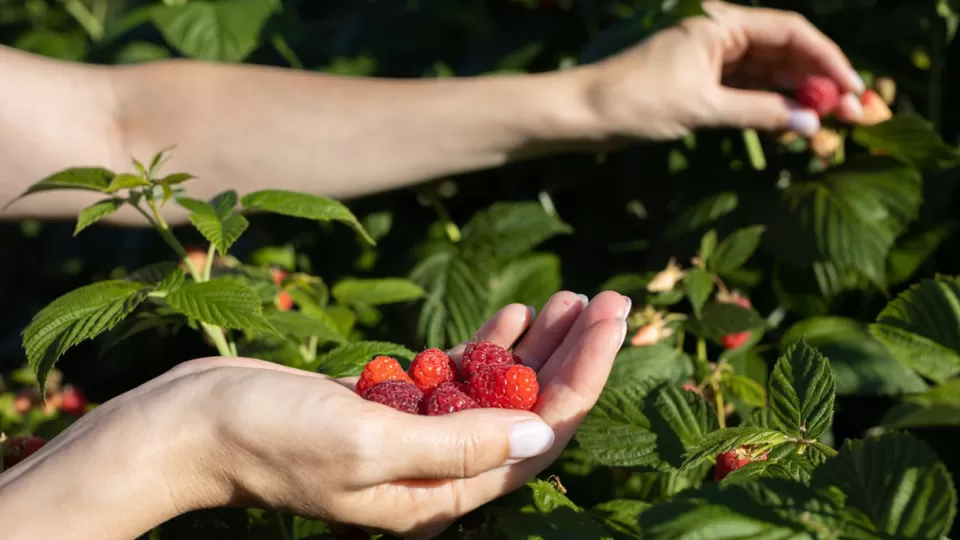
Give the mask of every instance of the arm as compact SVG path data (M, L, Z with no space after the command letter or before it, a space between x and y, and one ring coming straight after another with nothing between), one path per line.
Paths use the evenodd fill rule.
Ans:
M132 171L130 156L146 161L157 150L177 144L165 172L190 172L198 177L191 186L192 197L207 198L232 187L241 193L269 186L347 198L405 186L428 179L500 165L520 156L541 153L552 143L596 136L586 104L585 88L564 73L437 80L397 80L352 78L257 66L220 65L178 60L134 66L106 67L69 64L0 48L0 70L11 74L0 88L0 101L19 104L11 119L0 128L0 198L7 201L47 174L72 166L106 166L119 171ZM54 193L20 201L9 210L11 216L71 217L98 196L85 193L67 197ZM139 222L134 213L118 217Z

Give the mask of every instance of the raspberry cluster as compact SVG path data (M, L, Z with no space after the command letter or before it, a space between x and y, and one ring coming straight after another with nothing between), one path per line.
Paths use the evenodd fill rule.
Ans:
M539 387L535 371L521 363L521 359L513 353L489 341L469 343L463 352L462 371L445 352L437 349L428 349L418 354L406 372L397 360L388 356L378 356L366 365L356 385L356 392L365 399L386 405L402 412L432 416L442 415L473 408L499 408L529 410L537 403Z

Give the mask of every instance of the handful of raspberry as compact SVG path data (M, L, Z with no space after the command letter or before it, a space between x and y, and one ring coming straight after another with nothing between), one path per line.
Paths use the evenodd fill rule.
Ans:
M447 414L462 410L478 408L499 408L529 410L537 403L539 388L536 373L531 368L522 365L520 358L511 352L489 341L472 342L463 350L462 371L444 351L430 348L418 354L410 365L409 371L405 371L396 359L386 356L378 356L366 365L356 385L356 392L365 399L386 405L403 412L433 416Z

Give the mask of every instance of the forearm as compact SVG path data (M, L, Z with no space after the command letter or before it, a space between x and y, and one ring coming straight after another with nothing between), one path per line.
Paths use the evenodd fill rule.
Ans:
M101 89L104 74L109 83L111 121L85 119L94 124L103 124L102 130L80 136L51 138L50 128L36 134L35 146L43 146L44 166L20 167L12 177L19 190L60 166L103 165L130 171L129 155L145 160L162 148L177 145L164 171L186 171L198 176L189 187L193 197L207 198L230 187L242 193L267 187L289 189L347 198L410 185L421 181L499 165L518 158L538 154L574 141L600 138L588 106L588 88L578 80L579 72L562 72L531 76L506 76L435 80L416 79L402 80L355 78L255 66L213 65L179 60L129 67L101 68L95 83ZM84 194L64 200L53 214L73 215L79 205L96 199ZM38 195L32 214L52 205L53 195ZM24 201L11 209L26 212L29 203ZM86 147L82 153L75 148L79 143Z

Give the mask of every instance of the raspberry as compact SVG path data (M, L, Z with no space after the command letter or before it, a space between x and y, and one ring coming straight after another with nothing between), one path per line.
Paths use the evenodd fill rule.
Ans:
M479 408L479 404L473 399L461 391L461 387L457 383L449 382L445 382L436 387L433 392L422 404L422 411L424 415L432 416L443 415L463 410Z
M412 414L418 414L423 397L423 393L411 383L399 380L390 380L374 384L361 395L364 399L391 407L399 411Z
M445 352L435 348L426 350L415 356L408 373L416 386L428 396L439 386L444 383L456 381L458 377L456 365Z
M64 389L62 396L61 410L65 413L74 416L82 416L86 411L88 401L83 393L77 388L71 385L67 385Z
M290 311L293 307L294 302L290 294L285 291L281 291L276 299L277 308L281 311ZM271 274L276 285L280 286L288 274L283 270L278 268L271 268Z
M412 384L414 384L397 360L388 356L377 356L366 365L356 385L356 393L361 394L374 385L386 381L403 381Z
M750 338L750 332L748 331L743 332L728 334L721 337L720 341L722 346L727 349L735 349L744 345Z
M39 437L33 436L18 436L8 440L3 447L3 457L2 461L4 468L10 468L20 463L36 452L46 444L45 440Z
M719 481L726 477L729 473L742 467L754 461L765 461L769 458L767 454L755 457L751 456L749 449L746 447L741 447L721 454L717 458L717 462L715 472L715 480Z
M468 382L467 394L477 402L481 407L531 410L538 399L539 385L535 373L531 368L520 365L501 365L487 368L471 376Z
M519 357L499 346L489 341L471 342L466 347L463 354L462 369L464 378L468 379L475 374L490 367L499 366L509 366L521 363Z
M839 89L837 85L833 80L823 76L809 76L797 89L795 95L798 102L805 107L814 110L821 117L825 116L834 110L839 105Z

